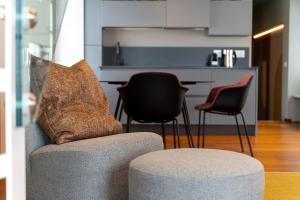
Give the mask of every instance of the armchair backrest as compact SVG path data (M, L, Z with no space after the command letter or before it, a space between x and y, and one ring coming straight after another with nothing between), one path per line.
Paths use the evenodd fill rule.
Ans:
M43 132L37 124L30 124L32 125L28 125L25 129L25 138L26 158L26 183L28 192L27 193L30 197L31 185L31 171L30 154L34 151L43 146L49 144L51 144L51 142L47 135L44 133ZM26 197L29 199L31 198Z

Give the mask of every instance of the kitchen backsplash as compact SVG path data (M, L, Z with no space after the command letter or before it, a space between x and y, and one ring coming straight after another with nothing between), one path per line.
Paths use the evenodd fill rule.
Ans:
M208 56L215 50L229 49L240 50L245 50L245 58L237 58L237 61L234 67L249 67L249 48L233 47L182 47L120 47L120 52L119 59L116 53L116 47L103 47L103 61L102 65L106 66L115 65L119 65L121 60L121 63L127 66L186 66L207 66Z

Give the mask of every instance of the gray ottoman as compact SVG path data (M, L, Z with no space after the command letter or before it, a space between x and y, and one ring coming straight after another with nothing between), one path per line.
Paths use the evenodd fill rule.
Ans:
M200 149L174 149L172 150L165 150L149 153L141 156L131 161L129 172L129 199L132 200L262 200L264 195L264 170L262 164L257 160L246 155L234 152L220 150Z

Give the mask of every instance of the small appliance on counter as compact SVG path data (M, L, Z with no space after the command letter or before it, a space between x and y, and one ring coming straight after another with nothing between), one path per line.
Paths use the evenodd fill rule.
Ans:
M219 59L218 55L215 53L213 53L208 56L208 60L207 65L210 66L220 66Z
M221 66L223 66L227 68L233 68L233 67L236 63L237 59L236 52L232 49L224 49L222 52L222 56L221 61L222 59Z

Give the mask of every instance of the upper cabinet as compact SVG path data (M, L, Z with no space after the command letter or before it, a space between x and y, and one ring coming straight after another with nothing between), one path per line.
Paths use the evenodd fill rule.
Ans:
M234 1L224 0L211 0L210 18L210 22L209 35L252 35L252 0L239 0Z
M101 1L102 25L104 27L165 27L166 23L165 21L166 13L166 2L164 1Z
M127 0L111 1L105 0L101 2L101 12L102 27L140 27L151 28L156 27L165 28L208 28L208 34L212 36L216 35L233 36L247 36L252 34L252 0L176 0L154 1L131 1Z
M209 0L167 0L167 27L182 28L188 28L205 27L209 27L210 23L210 5L211 1Z

